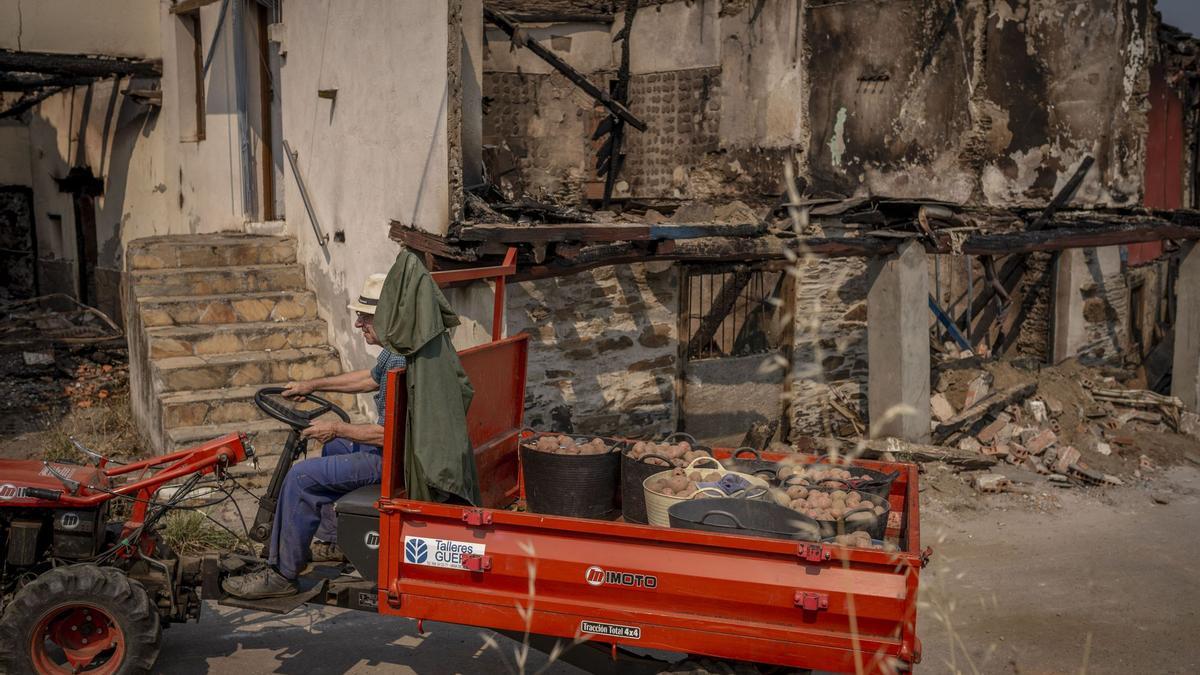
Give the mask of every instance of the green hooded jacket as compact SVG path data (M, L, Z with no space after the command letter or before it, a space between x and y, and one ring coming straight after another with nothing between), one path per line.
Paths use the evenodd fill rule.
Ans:
M404 450L405 485L410 499L434 501L432 487L457 496L477 506L482 502L473 450L469 439L466 417L474 392L450 339L448 329L461 323L418 257L406 250L400 253L388 274L381 292L374 320L375 330L383 346L405 357L408 403Z

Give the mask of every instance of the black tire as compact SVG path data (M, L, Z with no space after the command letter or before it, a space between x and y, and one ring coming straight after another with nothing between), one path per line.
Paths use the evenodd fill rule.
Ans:
M9 604L0 620L0 673L21 674L42 672L36 664L41 656L32 654L34 633L54 618L86 606L89 613L97 608L108 621L104 630L112 632L114 645L119 634L121 648L108 653L109 662L82 669L81 673L101 671L115 675L138 675L150 672L158 655L161 638L161 620L144 587L113 568L86 564L78 564L57 568L45 573L22 588ZM112 658L120 659L114 670Z

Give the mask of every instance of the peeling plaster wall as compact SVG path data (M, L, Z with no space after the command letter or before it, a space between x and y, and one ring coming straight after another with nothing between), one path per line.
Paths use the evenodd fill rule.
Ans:
M837 3L809 9L810 78L820 84L809 91L812 138L808 156L814 188L844 192L939 198L957 202L981 202L996 206L1045 203L1066 180L1085 154L1094 154L1097 164L1075 197L1075 201L1119 205L1140 201L1149 59L1157 26L1148 0L1085 0L968 0L959 18L944 25L945 3ZM913 45L934 45L932 50L913 49Z
M368 367L374 358L353 326L353 315L345 306L370 274L387 272L400 248L388 238L389 222L394 219L433 233L445 234L450 218L450 152L447 127L448 103L447 62L451 27L448 4L416 0L288 0L284 15L285 38L281 82L284 137L299 155L299 165L323 231L332 238L325 249L317 243L289 168L284 182L288 230L296 236L308 283L317 293L321 314L329 323L330 339L348 368ZM334 101L317 97L318 89L337 89ZM333 233L341 231L345 242L332 241Z
M667 262L602 268L575 275L510 285L508 301L508 333L529 332L531 338L526 397L526 423L535 428L636 437L660 437L674 430L674 393L677 353L678 267Z

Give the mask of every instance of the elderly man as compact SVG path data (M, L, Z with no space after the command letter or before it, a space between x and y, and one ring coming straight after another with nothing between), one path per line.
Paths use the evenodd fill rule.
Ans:
M298 592L297 577L310 559L324 560L341 559L336 547L336 522L332 504L340 497L360 487L381 482L387 371L407 365L404 357L384 348L373 368L318 379L288 383L283 396L296 396L316 392L363 393L374 392L378 416L375 424L349 424L339 421L316 420L301 433L304 437L324 443L321 457L297 463L288 473L279 496L269 548L269 566L258 572L226 579L223 586L227 593L247 600L289 596ZM355 325L368 345L378 346L380 342L374 328L374 316L386 275L376 274L369 277L358 300L347 305L356 315ZM310 548L315 535L318 542Z

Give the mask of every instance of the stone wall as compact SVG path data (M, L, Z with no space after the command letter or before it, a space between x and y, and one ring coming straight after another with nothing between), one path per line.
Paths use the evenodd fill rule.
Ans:
M600 268L575 275L510 285L509 289L507 325L509 333L528 332L531 336L526 396L526 423L535 428L636 437L656 437L674 431L676 361L677 357L678 267L670 263Z
M796 329L792 365L792 399L790 418L792 439L803 436L826 435L840 431L847 423L828 406L831 387L856 404L863 419L867 416L866 392L867 378L867 266L865 260L854 258L818 258L808 261L800 261L796 269Z

